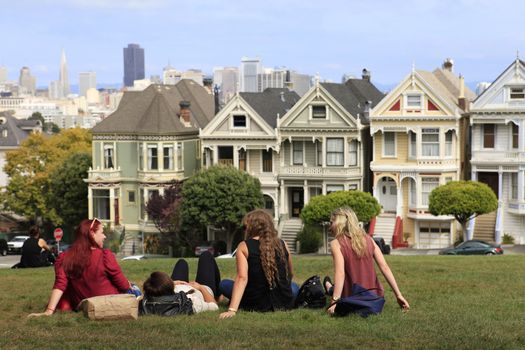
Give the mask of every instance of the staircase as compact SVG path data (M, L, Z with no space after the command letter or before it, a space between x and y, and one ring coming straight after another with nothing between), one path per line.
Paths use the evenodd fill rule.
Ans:
M142 247L142 243L138 236L137 232L126 232L124 239L120 247L119 255L123 256L138 255L143 253Z
M281 239L286 242L287 246L290 251L290 253L294 254L298 253L296 250L296 239L297 235L301 230L303 225L301 220L297 218L293 218L291 219L287 219L284 223L281 232Z
M497 212L495 211L490 213L478 216L476 219L475 223L473 239L477 239L482 240L488 242L495 242L495 234L496 216Z
M374 233L374 236L383 238L386 244L390 245L392 248L392 238L394 233L396 218L395 214L389 214L383 213L376 217L376 221Z

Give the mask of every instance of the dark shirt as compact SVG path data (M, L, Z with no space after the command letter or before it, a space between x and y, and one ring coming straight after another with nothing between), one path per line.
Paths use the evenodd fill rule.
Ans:
M30 237L23 244L21 251L21 256L20 267L36 267L49 266L43 260L41 255L42 249L38 244L39 240L38 238Z
M271 289L267 281L262 267L260 255L260 244L259 240L249 239L245 241L248 248L248 282L240 304L240 308L251 311L273 311L277 309L291 309L293 305L293 296L291 288L291 277L287 267L288 253L282 240L281 241L285 253L285 257L280 257L277 251L275 255L278 273L276 285Z

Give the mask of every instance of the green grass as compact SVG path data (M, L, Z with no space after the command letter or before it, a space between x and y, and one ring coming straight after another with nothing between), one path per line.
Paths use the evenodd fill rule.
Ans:
M49 318L27 319L27 314L44 310L55 277L52 268L25 270L0 270L0 349L56 348L71 349L90 349L113 348L138 349L150 348L163 349L239 349L244 348L399 349L525 349L525 256L478 257L432 256L391 256L387 259L395 274L401 289L411 305L411 311L405 314L400 311L390 290L386 288L386 305L382 314L365 319L355 316L340 318L330 317L320 310L299 310L261 314L241 312L231 320L218 320L218 312L168 318L145 317L135 321L113 321L97 322L88 320L80 313L57 314ZM160 270L170 273L176 259L159 259L140 262L123 262L122 266L127 277L141 285L151 271ZM332 274L331 259L327 257L295 257L295 281L299 283L313 274ZM219 264L223 277L235 277L234 260L220 260ZM195 259L190 259L191 277L196 266Z

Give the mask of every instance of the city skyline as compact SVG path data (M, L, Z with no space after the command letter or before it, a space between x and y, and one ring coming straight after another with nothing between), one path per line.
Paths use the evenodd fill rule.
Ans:
M100 84L123 84L122 48L131 43L137 43L145 50L146 76L162 75L162 69L169 64L178 70L199 69L210 76L215 66L239 66L243 56L260 58L264 67L285 66L290 69L338 82L345 73L358 76L364 67L372 71L372 80L381 85L392 85L408 74L413 64L419 69L434 70L449 56L455 61L455 72L464 75L467 82L492 81L516 56L517 51L525 52L525 39L520 28L520 15L525 9L525 4L517 1L490 2L485 0L388 2L383 0L366 3L354 1L328 1L321 4L307 4L294 0L279 2L272 0L261 3L206 1L200 0L189 3L164 0L143 1L131 0L74 0L38 1L23 0L5 4L0 15L0 28L8 35L0 55L0 66L7 66L9 80L16 80L20 68L26 65L37 79L37 87L45 87L59 76L59 56L62 49L67 52L69 77L78 77L78 72L95 71ZM500 11L504 7L513 11ZM77 79L69 79L73 85Z

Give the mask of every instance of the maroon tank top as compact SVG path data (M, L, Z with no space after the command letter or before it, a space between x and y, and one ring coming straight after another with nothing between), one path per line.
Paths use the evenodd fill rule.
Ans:
M377 277L374 266L374 259L373 255L375 247L374 241L366 234L367 253L361 257L357 256L351 247L351 240L346 236L342 236L338 238L344 260L345 279L341 297L349 297L352 293L352 284L356 283L367 289L371 289L380 296L384 296L384 289Z

